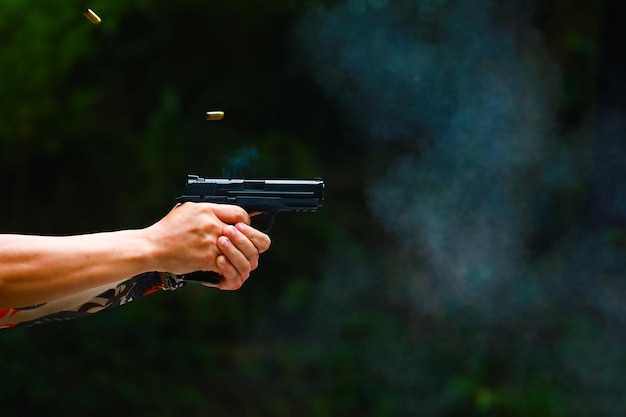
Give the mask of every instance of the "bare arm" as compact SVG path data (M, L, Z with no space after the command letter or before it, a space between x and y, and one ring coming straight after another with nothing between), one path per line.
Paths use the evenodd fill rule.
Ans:
M243 209L236 206L186 203L176 207L157 223L144 229L130 230L61 237L18 235L0 235L0 308L31 305L71 295L88 289L118 282L138 274L151 271L164 271L181 274L199 270L214 271L223 275L217 287L224 289L238 289L258 265L258 255L269 248L270 241L268 236L248 226L249 218Z

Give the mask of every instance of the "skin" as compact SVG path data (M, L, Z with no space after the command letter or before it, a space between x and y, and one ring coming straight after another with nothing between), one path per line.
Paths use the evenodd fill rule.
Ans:
M180 275L200 270L216 272L221 275L219 284L211 286L226 290L239 289L258 265L259 255L269 249L271 242L269 236L251 227L249 215L238 206L203 203L184 203L175 207L164 217L156 223L146 228L70 236L0 235L0 308L9 308L32 305L53 300L103 285L113 284L142 273L153 271L169 272Z

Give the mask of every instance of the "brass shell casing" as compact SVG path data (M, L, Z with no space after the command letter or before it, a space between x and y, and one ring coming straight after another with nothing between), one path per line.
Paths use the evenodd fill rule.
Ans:
M206 113L206 120L219 120L223 119L224 115L224 112L222 111L210 111Z
M89 21L95 25L101 23L101 18L94 12L90 9L87 9L83 14Z

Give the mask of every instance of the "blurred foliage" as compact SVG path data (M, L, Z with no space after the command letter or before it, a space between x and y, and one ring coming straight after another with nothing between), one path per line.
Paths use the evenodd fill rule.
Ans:
M94 0L88 4L103 20L94 26L82 16L85 1L1 0L0 5L0 183L0 230L4 233L66 234L147 226L169 211L189 172L209 177L324 178L327 184L327 204L316 214L281 214L272 235L273 245L250 281L237 293L225 293L189 287L174 293L162 293L91 318L0 333L6 360L1 371L0 414L21 416L64 413L216 416L541 416L620 415L626 407L606 391L626 389L624 355L615 354L623 328L581 308L574 315L549 302L530 314L490 322L466 306L429 315L413 305L409 278L398 272L407 256L368 209L370 183L401 155L415 151L408 143L365 144L334 98L322 92L298 48L294 27L301 18L345 2L270 0L259 2L180 0ZM565 156L572 143L589 143L594 132L588 116L596 106L604 2L571 3L556 0L538 3L534 20L562 74L555 135ZM538 254L565 237L571 226L587 216L590 178L583 178L538 200L536 232L528 243ZM352 10L389 8L412 10L414 2L347 1ZM422 1L423 11L451 8L455 1ZM226 111L223 122L206 122L204 112L217 109ZM607 372L590 387L580 383L596 368ZM624 242L622 229L608 229L612 242ZM399 248L390 259L382 259L383 248Z

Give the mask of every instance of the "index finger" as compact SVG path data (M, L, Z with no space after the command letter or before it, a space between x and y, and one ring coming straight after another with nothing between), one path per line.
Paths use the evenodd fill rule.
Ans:
M234 205L226 204L212 204L213 211L218 218L225 223L232 224L240 223L250 224L250 217L246 211L242 208L238 206Z

